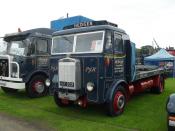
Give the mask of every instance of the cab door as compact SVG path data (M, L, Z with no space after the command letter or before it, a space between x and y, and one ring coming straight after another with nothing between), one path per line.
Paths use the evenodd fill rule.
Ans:
M50 57L49 53L50 55L49 40L44 38L37 38L36 41L36 63L37 69L48 69L49 67L49 55Z
M119 33L115 31L114 33L114 37L113 52L113 58L114 62L113 60L114 65L113 70L114 78L117 79L124 79L125 75L125 70L124 72L125 66L125 57L126 57L124 49L124 43L122 38L122 34Z

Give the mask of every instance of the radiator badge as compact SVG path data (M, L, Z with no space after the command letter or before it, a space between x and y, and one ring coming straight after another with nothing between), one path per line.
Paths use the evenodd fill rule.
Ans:
M51 65L50 70L54 72L58 71L58 68L56 66L52 66Z
M92 73L96 72L96 67L86 67L85 70L85 72L89 74Z

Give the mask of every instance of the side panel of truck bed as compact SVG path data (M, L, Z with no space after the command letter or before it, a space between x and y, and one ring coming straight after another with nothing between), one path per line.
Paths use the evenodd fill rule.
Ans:
M159 68L157 69L146 71L140 71L136 72L135 82L137 80L138 80L151 77L151 76L155 76L158 75L163 74L164 70Z

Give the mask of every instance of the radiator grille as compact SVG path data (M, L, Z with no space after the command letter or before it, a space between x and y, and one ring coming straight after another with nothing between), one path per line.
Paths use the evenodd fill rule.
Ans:
M9 63L8 59L0 59L0 76L9 77Z
M68 59L64 59L60 60L58 66L59 66L58 70L59 68L58 74L59 72L59 88L69 89L76 90L80 89L81 83L80 73L81 75L80 68L80 64L79 60L74 59L70 59L70 58Z

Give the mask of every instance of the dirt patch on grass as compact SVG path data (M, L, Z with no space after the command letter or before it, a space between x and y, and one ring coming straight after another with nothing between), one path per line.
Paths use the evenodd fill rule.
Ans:
M30 122L14 117L11 116L3 113L0 113L0 131L56 131L53 129L51 129L46 126L46 125L35 122Z

